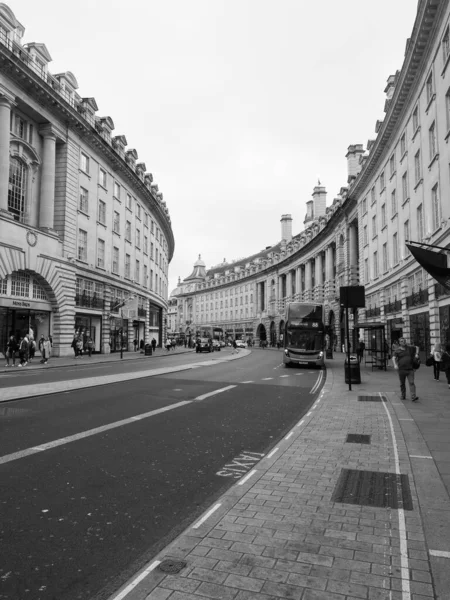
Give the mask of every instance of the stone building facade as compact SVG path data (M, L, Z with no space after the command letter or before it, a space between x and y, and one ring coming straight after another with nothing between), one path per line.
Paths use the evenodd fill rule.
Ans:
M393 341L403 334L426 354L434 342L450 343L450 294L424 271L411 256L405 244L408 239L450 249L450 66L449 3L442 0L420 0L411 36L407 41L402 68L387 79L384 118L376 121L374 139L367 142L366 148L361 144L350 145L347 152L348 180L330 206L326 207L326 190L318 183L307 208L303 231L293 236L291 215L282 215L280 242L242 260L208 269L196 263L193 273L174 290L178 307L177 331L191 331L203 323L221 326L232 337L278 340L284 324L284 306L291 300L324 302L327 324L337 347L342 345L345 329L344 312L339 301L340 286L365 285L366 308L351 310L350 323L354 344L358 337L365 337L369 348ZM384 333L375 339L374 330Z
M117 351L122 343L128 350L136 339L146 341L155 336L160 343L165 338L168 268L174 249L174 238L167 206L144 162L140 162L136 149L128 149L125 135L114 135L114 124L112 118L96 116L98 108L94 98L83 98L77 93L78 83L72 72L50 74L51 57L45 45L40 43L23 43L24 28L7 5L0 3L0 343L3 349L7 336L13 333L18 337L30 332L34 337L52 335L54 355L69 355L74 333L94 339L96 352Z

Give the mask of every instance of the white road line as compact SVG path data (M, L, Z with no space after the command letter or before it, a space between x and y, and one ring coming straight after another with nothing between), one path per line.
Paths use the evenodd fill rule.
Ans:
M450 552L434 550L429 550L429 554L432 556L447 558L449 558L450 560Z
M152 571L159 565L161 561L154 561L137 576L124 590L117 595L116 595L110 600L122 600Z
M293 434L293 432L289 433L284 439L286 440L290 438Z
M221 503L218 503L203 516L196 524L192 526L192 529L196 529L200 527L221 505Z
M405 418L400 418L397 420L402 421L412 421L415 419Z
M262 381L268 380L272 380L274 378L270 377L265 377L267 378L262 378Z
M199 396L194 399L195 401L199 401L220 393L221 393L230 389L237 387L237 385L230 385L219 389Z
M299 376L301 376L305 374L303 373L297 373L294 375Z
M256 470L252 470L244 477L238 482L238 485L242 485L256 473Z
M138 420L142 420L174 409L192 403L192 401L182 401L174 404L125 419L76 434L33 447L0 457L0 464L4 464L41 452L69 443L108 431L134 422Z
M303 419L295 426L300 426L304 423L304 419Z
M240 382L243 384L247 384L255 382L252 380L248 381L246 381Z
M267 456L267 458L270 458L280 449L277 447L271 451Z
M284 378L289 377L289 375L281 375L280 378Z
M321 383L323 378L323 371L321 370L318 378L315 384L311 390L310 389L310 394L314 394L320 386Z
M402 594L402 600L411 600L408 549L405 518L403 506L402 504L398 509L399 534L400 548L401 570ZM399 481L400 472L400 468L397 444L393 423L385 402L383 402L383 394L379 392L380 399L382 400L382 405L386 413L390 427L394 453L395 471L398 477L398 494L399 501L402 497L401 485Z
M424 455L410 455L410 458L426 459L430 459L433 460L433 458L432 456Z

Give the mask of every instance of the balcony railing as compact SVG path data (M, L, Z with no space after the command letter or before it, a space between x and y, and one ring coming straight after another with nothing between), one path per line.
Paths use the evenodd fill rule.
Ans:
M366 319L369 318L373 317L380 316L381 312L381 311L380 307L376 307L372 308L366 309L365 313Z
M395 300L393 301L388 303L384 305L384 310L385 314L387 314L401 311L401 300Z
M444 286L441 284L435 284L435 294L436 298L439 298L443 296L447 296L450 295L450 289L448 289Z
M409 296L406 299L407 306L408 308L425 304L428 302L428 290L422 290L420 289L416 292L414 292Z
M84 294L76 294L75 301L76 299L76 306L88 308L103 309L105 303L103 298L100 298L95 294L91 296L83 293Z

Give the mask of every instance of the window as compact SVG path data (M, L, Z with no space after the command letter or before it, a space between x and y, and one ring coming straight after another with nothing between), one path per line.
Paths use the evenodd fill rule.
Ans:
M136 206L136 217L139 219L141 219L141 207L138 203Z
M406 152L406 135L404 132L400 140L400 153L402 157L403 157Z
M81 151L80 158L80 169L87 174L89 174L89 158L87 155L82 152Z
M98 219L99 223L105 224L106 222L106 203L103 201L99 199L98 204Z
M143 252L146 254L148 254L148 237L146 236L144 236L143 241Z
M125 257L125 277L129 279L130 279L131 275L131 258L129 254L126 254Z
M433 98L434 91L433 90L433 76L431 72L426 82L426 90L427 104L429 104Z
M388 250L387 243L384 243L382 249L383 270L384 274L385 273L387 272L389 267L388 262Z
M446 122L447 130L450 130L450 87L446 94L445 98L446 114Z
M126 241L131 242L131 223L130 221L126 221L125 238Z
M150 273L150 290L153 290L153 271L151 268Z
M389 164L390 170L390 176L391 178L394 174L396 170L396 166L395 155L394 153L390 158Z
M146 288L147 288L148 273L148 269L147 265L144 265L143 270L143 287Z
M138 260L136 260L135 265L135 282L139 284L140 284L140 261Z
M416 212L417 226L417 230L418 240L421 241L424 237L424 223L423 210L423 206L421 203L417 208Z
M376 250L373 254L373 277L376 278L378 277L378 254Z
M120 234L120 214L116 211L114 211L113 230L115 233Z
M126 208L132 211L132 196L128 193L127 192L126 199Z
M380 193L384 190L385 186L385 174L383 170L380 175Z
M408 174L409 173L405 172L402 177L402 201L404 204L407 200L409 196L408 195Z
M114 274L118 274L119 270L119 249L116 247L113 248L112 267L112 271Z
M153 235L154 231L154 222L155 221L151 220L151 232Z
M443 60L444 64L446 63L450 55L450 45L449 32L449 28L448 26L443 37L442 42Z
M372 187L371 192L371 204L374 204L376 202L375 187Z
M429 130L429 140L430 158L430 162L434 159L437 153L437 148L436 133L435 122L433 122Z
M421 178L421 163L420 150L418 150L414 157L415 175L415 181L416 185L420 182Z
M82 261L87 262L87 232L81 229L79 229L78 236L78 260Z
M136 230L136 236L135 243L137 248L140 248L141 246L141 240L140 231L137 227Z
M150 257L153 261L154 253L154 246L153 242L151 242L150 247Z
M381 220L382 228L386 227L387 223L386 222L386 206L384 203L381 207Z
M80 188L80 189L79 210L85 213L88 213L89 209L89 205L88 198L89 194L87 189L80 187Z
M432 189L432 201L433 223L433 230L439 229L441 222L442 218L441 207L440 201L438 193L438 185L436 184Z
M394 265L397 265L399 261L398 252L398 235L399 234L395 233L393 235L393 261Z
M156 228L156 239L158 242L159 238L159 234L160 232L159 228Z
M416 106L413 112L412 118L413 126L413 132L415 133L417 130L419 126L419 122L418 107Z
M158 266L159 258L159 252L157 247L155 250L155 261Z
M392 217L396 215L397 213L397 205L396 190L394 189L391 193L391 205Z
M99 183L102 187L106 189L107 187L107 174L105 170L100 167L99 170Z
M372 238L376 237L377 235L377 229L376 216L373 216L372 219Z
M101 239L98 239L97 244L97 267L104 269L105 267L105 241Z
M367 245L368 243L368 234L367 225L364 225L363 230L363 245Z
M15 157L11 157L9 171L8 200L8 211L13 214L14 220L22 222L25 220L26 206L25 200L26 196L27 170L24 163L19 159Z
M149 225L149 217L148 213L144 213L144 224L147 228Z
M11 275L11 296L30 297L30 276L26 273L22 271L17 271Z
M406 220L404 223L404 239L405 243L409 242L410 240L410 224L409 220ZM409 250L405 247L406 248L405 255L406 256L410 255L409 254Z
M120 196L121 190L120 186L115 180L113 190L113 195L116 199L120 200Z
M367 257L364 261L364 277L365 283L369 283L369 269L368 260Z

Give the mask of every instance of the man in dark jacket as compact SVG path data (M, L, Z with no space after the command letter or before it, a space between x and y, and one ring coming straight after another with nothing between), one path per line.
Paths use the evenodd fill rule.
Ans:
M398 372L400 382L401 398L406 400L406 379L408 379L409 387L411 394L411 398L413 402L418 401L414 379L413 359L420 357L418 355L419 348L415 346L408 346L404 337L399 339L399 345L394 354L393 359L394 367Z

